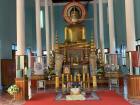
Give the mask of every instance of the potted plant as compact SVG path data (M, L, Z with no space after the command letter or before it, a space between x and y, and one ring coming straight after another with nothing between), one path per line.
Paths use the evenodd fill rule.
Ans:
M8 93L14 97L14 101L15 100L15 96L20 90L18 86L14 84L15 85L11 85L7 90Z

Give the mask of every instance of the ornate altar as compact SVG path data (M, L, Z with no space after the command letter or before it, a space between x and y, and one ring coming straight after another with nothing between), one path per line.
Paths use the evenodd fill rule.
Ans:
M64 8L64 18L65 20L68 24L69 25L64 28L65 35L64 39L65 39L64 43L58 43L58 35L56 35L55 55L55 57L59 58L59 60L57 59L56 58L55 65L57 65L59 64L58 68L55 68L56 71L55 86L56 89L60 88L60 82L62 85L62 90L69 90L74 87L86 89L89 89L90 87L90 78L94 79L93 80L93 85L91 86L95 87L97 86L96 79L96 71L97 67L96 62L96 49L92 36L91 41L89 44L86 40L86 33L84 25L81 22L85 19L86 15L86 10L82 4L78 2L69 2ZM60 57L61 55L61 59ZM63 58L63 62L62 60Z

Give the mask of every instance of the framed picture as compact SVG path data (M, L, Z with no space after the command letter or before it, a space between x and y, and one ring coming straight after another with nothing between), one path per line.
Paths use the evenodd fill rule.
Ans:
M63 68L63 73L66 74L70 74L70 65L65 65Z

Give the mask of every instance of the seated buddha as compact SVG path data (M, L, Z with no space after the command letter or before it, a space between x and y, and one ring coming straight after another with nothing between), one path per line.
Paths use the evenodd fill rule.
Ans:
M78 11L72 11L70 16L72 23L70 24L66 27L65 28L65 43L72 43L85 42L86 40L86 36L85 35L86 31L85 30L85 26L81 24L80 24L78 20L80 16L79 17Z

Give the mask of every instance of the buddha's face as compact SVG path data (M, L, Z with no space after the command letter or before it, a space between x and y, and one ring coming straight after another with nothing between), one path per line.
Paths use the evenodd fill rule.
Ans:
M71 14L71 20L73 23L77 23L79 18L79 15L77 11L73 11Z

